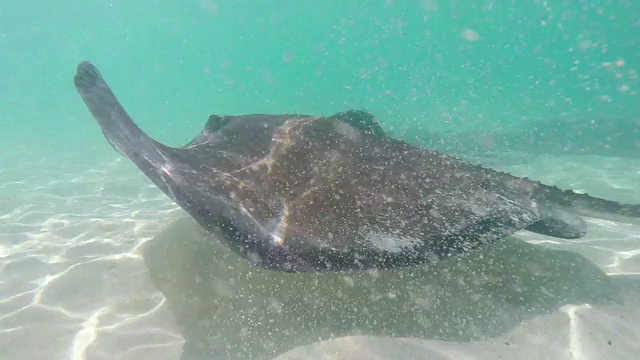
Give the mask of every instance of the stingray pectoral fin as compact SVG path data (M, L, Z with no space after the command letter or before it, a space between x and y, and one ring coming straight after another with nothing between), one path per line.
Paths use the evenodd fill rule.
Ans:
M559 209L543 208L540 212L542 219L539 221L527 227L526 230L540 234L565 239L577 239L585 236L587 232L587 225L583 218L581 217Z
M171 169L171 162L166 152L167 147L153 140L138 127L126 112L109 87L96 67L88 62L83 62L78 65L74 81L75 87L89 110L100 126L104 136L114 149L126 156L161 189L169 196L175 200L177 188L172 189L170 175L166 169Z
M133 154L144 152L146 157L152 157L161 162L157 148L159 144L153 140L138 127L126 112L109 87L96 67L89 62L79 63L74 80L75 87L89 110L100 126L105 137L116 150L131 158Z

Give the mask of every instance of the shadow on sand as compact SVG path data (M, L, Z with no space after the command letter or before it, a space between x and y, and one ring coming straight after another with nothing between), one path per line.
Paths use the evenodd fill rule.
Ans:
M600 269L580 255L565 251L552 251L513 238L488 246L462 257L453 258L433 265L394 270L339 273L295 274L276 272L257 268L235 254L208 234L190 217L172 222L156 238L143 245L142 253L153 282L164 295L181 328L185 343L182 359L269 359L295 347L323 340L352 335L358 335L468 341L498 336L512 329L524 320L547 313L567 303L611 303L619 301L616 287Z

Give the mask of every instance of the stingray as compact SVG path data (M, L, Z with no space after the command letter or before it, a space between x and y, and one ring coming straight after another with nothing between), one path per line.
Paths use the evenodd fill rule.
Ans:
M431 149L417 146L388 136L370 113L352 110L325 117L300 114L211 115L200 133L183 147L171 147L155 141L137 126L121 105L95 66L88 62L78 64L74 81L76 89L113 148L131 160L153 183L209 232L223 230L222 242L236 253L260 267L283 272L312 272L399 268L423 264L466 253L481 246L498 241L522 229L560 238L573 239L585 236L587 229L580 212L589 211L635 218L640 217L640 206L624 204L566 190L477 165Z

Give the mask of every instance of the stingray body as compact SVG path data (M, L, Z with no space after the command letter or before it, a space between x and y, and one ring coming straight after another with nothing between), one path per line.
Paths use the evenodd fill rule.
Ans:
M367 112L349 111L326 117L303 115L271 115L211 116L200 134L183 147L172 147L161 144L147 136L126 113L94 65L84 61L78 66L75 82L76 88L112 146L133 161L144 174L207 230L223 229L226 245L253 263L268 269L291 272L311 272L406 267L460 254L524 229L558 237L575 238L583 236L586 230L584 221L566 209L592 208L638 218L639 207L578 194L475 165L436 151L414 146L388 136Z

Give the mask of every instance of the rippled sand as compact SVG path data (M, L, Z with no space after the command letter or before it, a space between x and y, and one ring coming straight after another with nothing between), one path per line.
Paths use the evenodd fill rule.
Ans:
M87 170L69 165L52 169L50 163L37 166L15 163L3 168L3 182L0 189L2 212L0 219L0 335L0 359L177 359L181 351L182 339L174 328L172 317L164 305L164 298L150 282L144 262L136 252L140 245L154 236L168 219L176 218L180 212L165 196L139 176L136 170L123 160L95 163L96 169Z
M182 351L182 338L164 298L151 281L146 267L138 250L142 244L157 235L168 223L186 215L126 161L112 157L104 161L87 159L71 164L17 163L8 158L0 159L0 239L0 359L178 359ZM592 157L561 158L540 156L531 161L515 157L505 169L561 186L584 190L595 195L640 204L640 164L633 160ZM559 241L526 232L519 234L529 242L578 252L601 267L607 274L618 277L640 275L640 225L588 219L593 228L588 238L575 241ZM345 349L370 349L371 339L349 339L330 345ZM579 344L581 337L567 334L568 357L584 347ZM564 308L565 318L579 315L583 305ZM526 324L517 331L528 333ZM400 352L404 345L386 339L397 345ZM538 321L555 321L551 316ZM605 328L607 319L603 316L601 320Z

